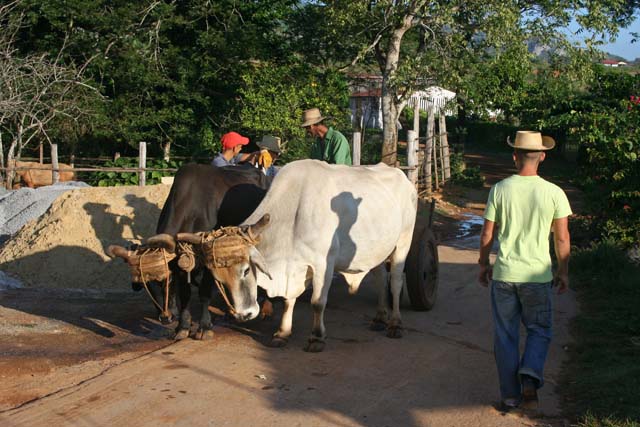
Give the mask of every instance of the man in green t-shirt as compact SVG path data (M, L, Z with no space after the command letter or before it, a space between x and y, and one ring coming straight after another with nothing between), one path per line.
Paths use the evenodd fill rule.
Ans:
M513 156L518 173L497 183L490 191L484 215L484 226L481 234L479 282L486 287L491 280L491 296L494 325L494 350L499 378L502 410L510 410L518 407L528 410L538 408L537 389L543 385L543 370L552 334L552 285L558 286L558 295L566 292L569 286L568 265L570 250L570 238L568 228L568 216L572 213L566 196L562 189L537 175L538 166L545 158L545 152L555 146L553 139L532 131L518 131L515 139ZM552 230L558 267L554 278L549 250L549 234ZM519 334L521 321L526 329L526 342L523 354L519 355ZM499 240L499 249L495 264L491 267L489 257L495 236Z
M301 126L306 129L307 133L311 136L315 137L316 139L311 148L311 159L323 160L329 163L338 164L352 165L350 149L349 143L344 135L331 127L327 127L323 122L325 119L317 108L314 108L304 111Z

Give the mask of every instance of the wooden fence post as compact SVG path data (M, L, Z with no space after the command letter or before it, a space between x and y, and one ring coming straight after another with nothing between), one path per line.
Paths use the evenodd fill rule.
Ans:
M42 164L43 164L44 152L43 144L44 143L40 142L39 147L39 163Z
M142 169L139 173L139 186L145 186L146 180L146 171L144 170L146 167L146 142L139 142L139 168Z
M358 167L361 163L361 133L359 132L354 132L353 135L353 165Z
M428 107L428 113L427 128L425 144L424 166L424 170L425 184L428 194L430 194L432 189L432 164L431 166L432 158L433 139L434 129L434 111L433 107Z
M435 127L435 122L434 125L434 133L432 138L433 144L433 151L432 149L433 156L433 160L435 184L435 190L437 191L440 186L440 182L438 166L438 157L439 157L438 153L439 149L438 144L438 138L436 138Z
M51 144L51 150L52 172L52 183L55 184L59 182L59 174L58 149L57 144Z
M418 98L417 97L415 101L414 112L413 131L415 132L415 136L418 137L419 135L420 110L420 99Z
M443 168L444 181L449 180L451 175L450 170L450 152L448 142L448 138L446 126L446 118L444 114L441 114L440 119L439 128L440 126L440 140L442 152Z
M417 132L414 130L407 130L407 166L414 169L409 169L407 174L410 181L415 185L417 181L418 172L417 165L418 164L417 157L417 147L418 143L417 136Z

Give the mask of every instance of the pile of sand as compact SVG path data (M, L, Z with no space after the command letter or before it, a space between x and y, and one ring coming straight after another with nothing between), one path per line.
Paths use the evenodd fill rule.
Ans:
M111 291L116 290L130 290L130 274L126 264L121 259L111 260L106 254L107 247L112 244L126 245L130 242L139 242L155 234L155 230L160 212L170 189L168 184L142 187L83 188L66 192L56 199L45 213L37 219L26 224L0 251L0 270L20 279L25 286L86 289Z

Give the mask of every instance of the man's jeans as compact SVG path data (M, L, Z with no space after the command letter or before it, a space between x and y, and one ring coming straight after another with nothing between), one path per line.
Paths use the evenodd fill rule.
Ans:
M492 309L494 325L494 351L498 372L502 399L515 398L519 399L521 395L520 375L526 375L530 376L538 381L538 387L543 386L543 369L552 333L552 282L546 283L512 283L493 280L491 288ZM521 359L519 355L519 331L521 320L527 332L525 349Z

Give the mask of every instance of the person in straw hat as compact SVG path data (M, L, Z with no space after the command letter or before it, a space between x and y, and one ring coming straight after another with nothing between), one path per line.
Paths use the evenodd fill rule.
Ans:
M277 171L274 164L282 152L281 147L281 138L270 135L265 135L259 143L257 144L260 149L260 153L257 160L257 167L261 169L266 176L272 177L276 175Z
M538 167L545 158L546 152L555 146L554 139L533 131L518 131L514 143L507 141L514 150L513 157L518 173L499 182L491 188L484 215L484 224L481 235L478 281L486 288L491 282L491 297L494 328L494 350L500 387L501 409L506 411L515 409L536 410L538 405L537 389L543 386L543 369L552 334L552 287L556 286L559 294L566 292L569 286L568 267L570 252L570 237L568 229L568 217L572 212L567 198L562 189L537 175ZM554 278L549 250L549 231L553 231L553 238L558 265ZM521 321L526 329L526 342L523 354L519 355L519 333ZM500 243L495 265L491 266L489 257L495 236Z
M306 130L307 134L316 138L311 148L311 158L325 161L329 163L351 165L352 163L349 143L344 135L331 127L327 127L323 122L326 118L322 116L318 108L314 108L304 111L303 113L301 126Z

